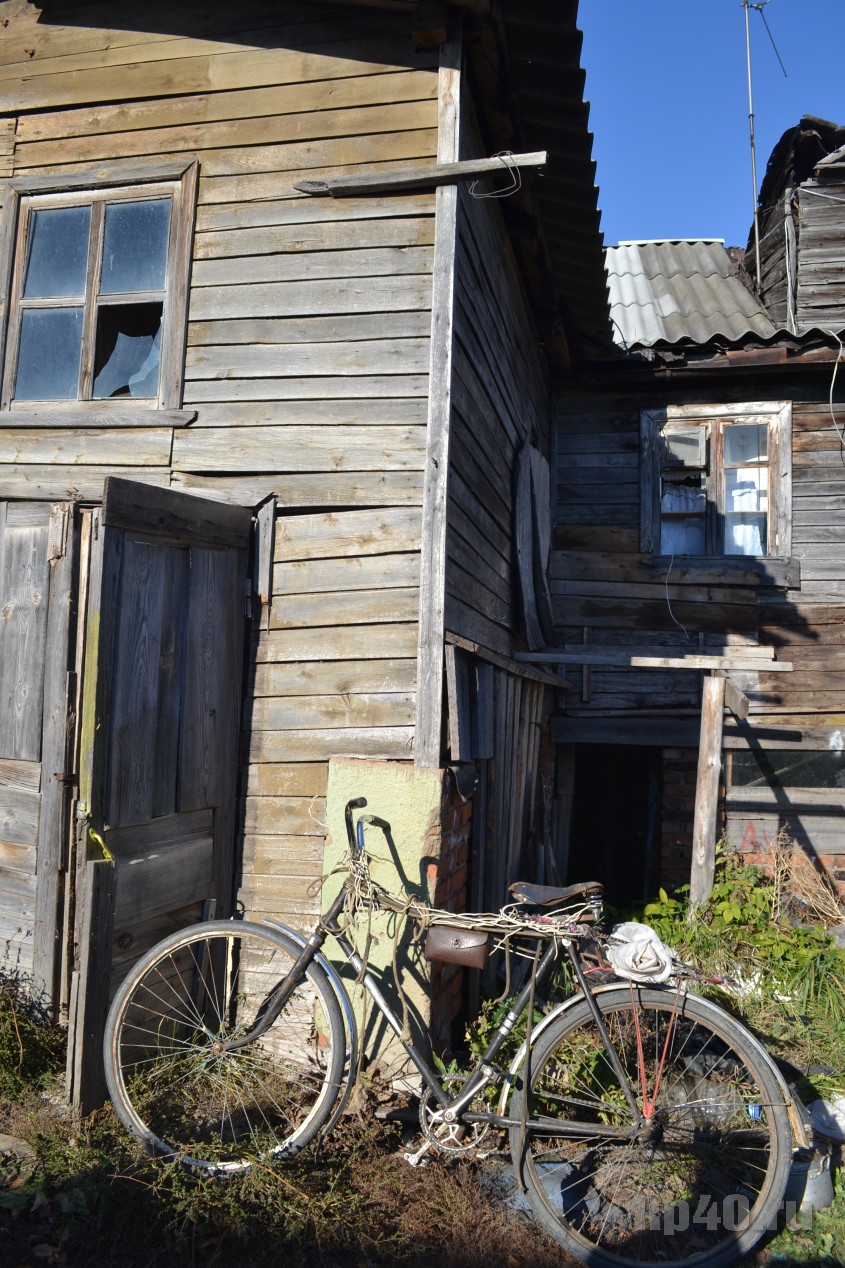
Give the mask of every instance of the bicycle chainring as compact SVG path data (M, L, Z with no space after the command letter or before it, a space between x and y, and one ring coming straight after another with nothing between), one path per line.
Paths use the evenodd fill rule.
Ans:
M428 1142L443 1153L454 1155L467 1154L479 1149L490 1131L490 1123L465 1123L458 1119L452 1122L444 1122L440 1116L442 1112L429 1089L425 1089L420 1099L419 1114L422 1133ZM449 1084L460 1085L464 1077L457 1075L443 1081L444 1090L449 1092ZM478 1097L468 1108L480 1111L489 1109L482 1097Z

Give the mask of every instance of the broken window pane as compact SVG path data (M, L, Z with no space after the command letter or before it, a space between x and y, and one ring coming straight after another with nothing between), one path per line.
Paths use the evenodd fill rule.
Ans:
M700 555L705 553L705 532L706 492L701 482L703 476L690 474L676 479L663 478L661 490L661 532L660 553L664 555Z
M101 305L98 314L93 393L95 398L129 395L135 397L152 397L157 395L159 374L161 323L163 306L160 302L147 304Z
M30 222L28 256L24 293L25 298L83 297L85 290L90 220L90 206L47 209L34 212Z
M75 399L78 395L83 308L58 308L54 309L31 309L23 312L22 316L15 398L21 400L44 400Z
M106 208L100 294L106 294L164 290L170 215L170 199L109 204Z

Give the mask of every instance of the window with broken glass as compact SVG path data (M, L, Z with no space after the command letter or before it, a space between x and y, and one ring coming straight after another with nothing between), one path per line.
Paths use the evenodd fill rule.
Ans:
M98 402L117 397L159 406L177 405L179 375L174 373L175 357L181 369L182 342L174 312L173 291L186 283L177 266L181 185L177 180L104 190L23 194L20 203L7 332L3 398L3 409L63 402Z
M643 417L643 498L642 548L656 555L692 557L737 556L759 558L790 553L789 405L783 402L731 410L713 406L694 418L687 409L679 408L680 417L673 418L669 411L646 412Z

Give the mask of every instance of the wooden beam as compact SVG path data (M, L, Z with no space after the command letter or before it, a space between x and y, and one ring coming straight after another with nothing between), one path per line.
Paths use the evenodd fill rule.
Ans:
M747 696L742 692L727 678L725 681L725 703L735 717L743 720L748 717L750 703Z
M436 191L428 414L424 477L420 573L417 693L415 722L414 761L417 766L438 767L441 757L442 693L443 688L446 563L447 487L452 399L453 329L458 231L458 200L456 187L442 183ZM438 160L456 157L459 152L462 43L462 18L454 17L449 40L440 47Z
M508 174L514 168L544 167L547 161L547 151L493 157L486 159L468 160L409 168L400 168L386 173L381 171L319 180L307 180L294 184L298 191L312 195L327 195L338 197L377 193L389 193L435 186L439 188L497 173Z
M508 657L498 653L462 636L447 630L445 636L446 642L460 648L497 667L505 670L510 674L525 678L564 690L572 686L552 672L524 664L521 659Z
M557 652L515 653L515 659L520 662L618 667L772 673L793 671L792 662L771 660L761 655L748 656L738 652L722 656L692 655L684 657L666 657L630 651L602 651L585 648L583 652Z
M690 881L690 912L692 913L706 901L712 889L715 869L715 848L726 679L716 676L709 676L704 679L703 689L693 833L693 857Z

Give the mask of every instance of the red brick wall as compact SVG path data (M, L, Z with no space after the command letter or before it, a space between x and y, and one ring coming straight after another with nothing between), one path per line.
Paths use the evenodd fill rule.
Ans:
M697 749L663 749L661 855L660 884L669 891L689 882L692 858L692 846L698 753ZM720 783L718 836L724 831L724 786Z

